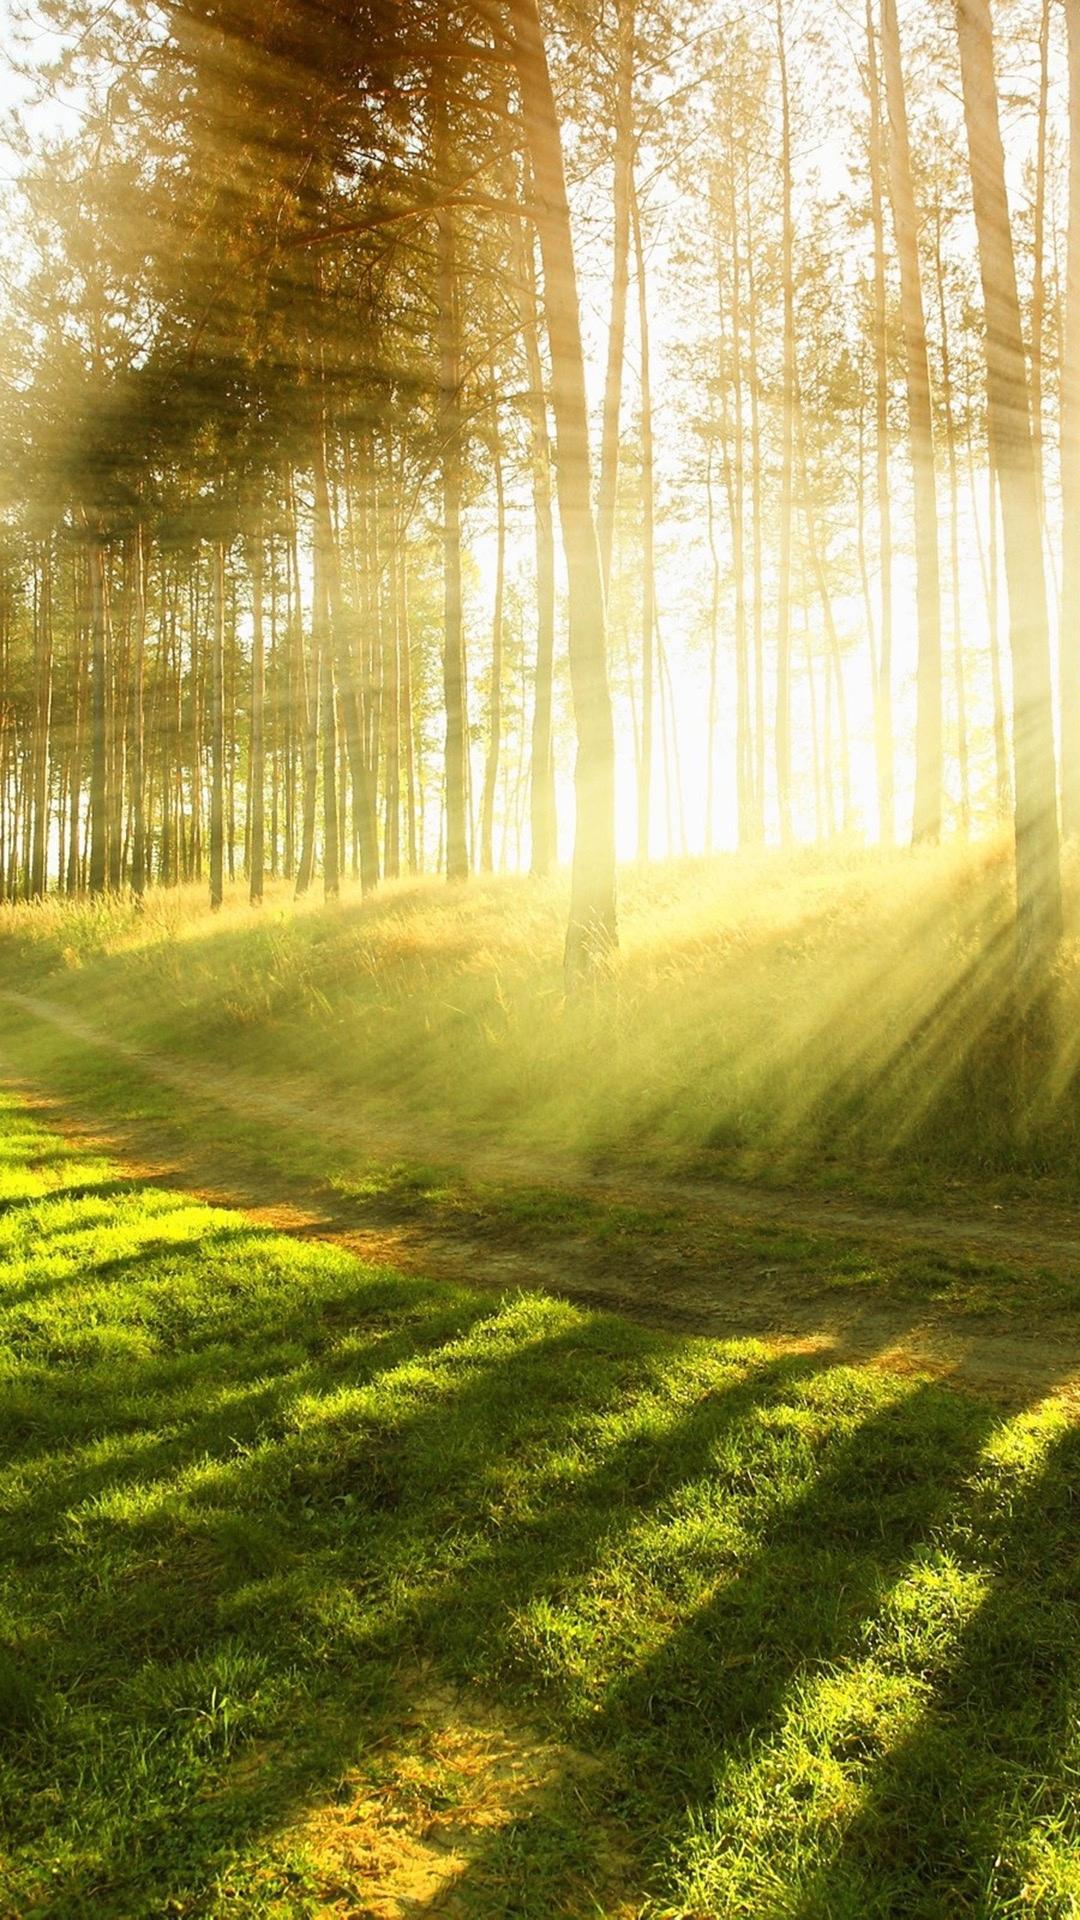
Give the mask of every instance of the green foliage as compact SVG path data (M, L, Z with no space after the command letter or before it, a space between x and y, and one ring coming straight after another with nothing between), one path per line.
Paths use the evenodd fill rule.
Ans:
M394 1899L420 1857L443 1859L445 1910L471 1916L716 1916L1068 1915L1080 1898L1076 1795L1080 1619L1074 1515L1080 1429L1054 1398L1010 1412L922 1381L742 1344L676 1340L540 1297L494 1298L366 1267L331 1246L301 1242L131 1178L41 1129L8 1103L0 1143L0 1349L4 1582L0 1594L2 1909L25 1920L186 1915L310 1916ZM497 1751L506 1775L498 1816L475 1817L477 1780Z

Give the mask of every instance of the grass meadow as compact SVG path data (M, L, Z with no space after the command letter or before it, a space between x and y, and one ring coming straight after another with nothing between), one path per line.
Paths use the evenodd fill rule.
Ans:
M626 877L618 977L597 1000L565 1006L559 980L560 886L402 884L372 903L293 907L279 887L258 915L236 897L213 919L194 895L4 910L0 938L0 1913L4 1920L398 1920L436 1914L458 1920L1066 1920L1080 1911L1080 1423L1050 1373L981 1392L868 1351L852 1366L821 1340L694 1338L542 1293L429 1275L270 1226L119 1161L63 1123L69 1106L136 1139L201 1134L210 1158L257 1157L268 1194L316 1176L352 1200L392 1188L428 1221L462 1204L463 1165L492 1234L537 1248L574 1224L634 1290L675 1245L667 1215L647 1205L605 1212L544 1169L634 1167L904 1195L1001 1194L1038 1171L1058 1196L1074 1189L1079 972L1065 944L1053 1042L1020 1092L1009 1072L1004 856L987 852L697 863ZM718 1231L705 1250L718 1276L744 1259L780 1272L787 1297L872 1282L919 1304L943 1288L984 1318L994 1288L1014 1324L1075 1308L1076 1285L900 1251L863 1253L781 1227Z
M447 1160L486 1149L641 1160L776 1179L881 1178L913 1187L940 1174L1050 1173L1074 1187L1080 1127L1080 872L1069 872L1070 931L1058 967L1053 1031L1036 1057L1019 1058L1011 1006L1010 857L1006 841L970 848L731 857L680 863L623 875L621 948L614 983L597 998L566 1006L560 966L564 884L502 878L457 889L432 881L396 884L362 907L357 893L326 909L316 897L296 907L281 882L258 913L235 891L222 914L211 916L201 890L83 903L0 908L0 988L37 997L95 1027L106 1042L241 1075L292 1105L298 1150L311 1122L323 1167L354 1129L405 1142L410 1156ZM27 1010L8 1004L0 1019L15 1061L49 1045Z
M1068 1916L1080 1901L1080 1566L1075 1555L1080 1429L1057 1397L1005 1407L913 1375L830 1365L826 1355L669 1336L533 1294L501 1298L374 1269L333 1248L287 1238L81 1155L8 1101L0 1133L3 1586L0 1590L0 1911L22 1920L193 1915L662 1916Z

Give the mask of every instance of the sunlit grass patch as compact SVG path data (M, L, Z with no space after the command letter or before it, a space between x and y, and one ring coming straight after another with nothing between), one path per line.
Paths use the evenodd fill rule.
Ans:
M1007 1416L969 1395L758 1343L675 1339L534 1294L487 1296L367 1267L333 1247L265 1233L240 1216L98 1169L97 1183L67 1179L63 1143L4 1109L25 1188L0 1251L0 1521L0 1910L29 1920L241 1913L281 1920L421 1896L463 1917L714 1915L1067 1914L1075 1880L1080 1640L1075 1501L1080 1435L1066 1405L1050 1398Z
M431 880L396 883L367 903L348 895L333 912L294 902L279 882L256 913L237 889L215 917L197 888L153 896L141 914L126 901L0 909L0 981L106 1036L91 1082L148 1050L187 1098L199 1098L199 1078L234 1084L233 1131L258 1151L265 1135L289 1135L291 1162L364 1187L375 1138L389 1164L409 1153L434 1169L506 1150L649 1160L829 1181L838 1169L857 1179L939 1183L946 1167L1000 1176L1041 1168L1073 1180L1079 1136L1080 940L1066 941L1055 980L1059 1014L1051 1045L1022 1086L1013 1039L1010 862L1004 841L890 852L854 849L688 860L623 875L619 958L610 994L565 1005L559 957L566 882L499 878L456 891ZM72 1081L73 1029L63 1036L61 1057L23 1005L0 1013L14 1060ZM1070 927L1077 911L1076 873L1067 871Z

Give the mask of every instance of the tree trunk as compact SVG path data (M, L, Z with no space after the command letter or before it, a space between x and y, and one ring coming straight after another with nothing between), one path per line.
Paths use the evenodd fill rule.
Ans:
M608 968L617 939L614 806L614 731L608 673L604 590L591 498L587 400L574 253L558 120L536 0L511 0L512 42L536 197L536 216L544 268L546 313L552 364L552 400L558 448L557 485L568 578L570 675L578 739L575 779L577 810L565 968L569 988Z
M722 366L720 382L720 420L724 486L728 507L734 593L735 717L736 798L738 846L744 847L752 837L756 813L750 721L750 691L745 609L743 485L741 471L742 444L740 432L732 427L733 408L729 402L727 368ZM717 266L719 303L718 324L718 343L722 357L727 351L724 306L724 262L731 236L720 237ZM733 325L732 376L734 406L736 410L741 402L734 371L738 348L738 335Z
M325 568L325 549L319 546L315 549L315 568L313 584L313 643L318 657L319 699L322 721L323 866L324 896L327 900L337 899L340 889L340 840L338 806L338 756L333 652L329 631L329 599Z
M493 617L489 732L481 810L480 863L482 871L489 873L493 870L494 808L501 746L504 601L506 537L506 513L495 373L492 368L493 460L497 512L496 569Z
M896 0L881 0L882 53L890 127L888 173L901 283L901 317L904 346L914 500L918 650L916 695L915 794L912 838L916 843L940 838L943 781L942 746L940 604L936 483L934 460L930 377L918 247L918 229L912 175Z
M253 601L252 692L248 789L250 821L249 886L251 905L261 904L264 890L265 832L265 754L264 731L265 680L263 601L263 546L262 529L259 525L252 540L251 561L251 577Z
M148 876L145 750L145 663L147 611L146 602L146 562L145 530L140 524L135 533L135 594L130 761L130 777L132 797L132 839L131 882L134 895L141 898L146 888Z
M1040 528L1044 525L1043 458L1043 378L1045 299L1045 232L1049 79L1050 0L1042 0L1039 31L1039 74L1034 202L1033 209L1033 268L1031 310L1031 416L1039 506Z
M626 317L629 277L632 177L634 152L633 125L633 92L635 13L634 0L617 0L617 35L618 43L614 138L612 287L603 411L597 527L605 596L609 589L618 486L620 416L625 350Z
M443 525L444 611L443 679L446 716L446 874L450 881L468 878L467 739L461 561L461 520L463 443L456 221L452 208L445 204L437 215L437 265L441 466ZM434 104L434 162L436 179L444 193L450 184L450 143L448 106L442 61L437 65ZM446 38L445 9L440 10L443 40Z
M890 846L895 836L894 750L892 712L892 645L893 623L891 503L889 475L888 398L888 340L883 193L883 145L879 72L872 0L867 0L866 13L870 115L870 178L874 257L874 284L873 320L874 338L876 471L879 530L880 627L875 689L875 736L880 838Z
M781 483L777 604L777 666L775 752L780 838L785 847L792 841L791 779L791 596L795 423L795 328L790 110L783 0L777 0L776 21L781 88L781 145L782 201L781 271L783 307L783 327Z
M393 439L388 434L386 454L387 484L386 534L387 558L387 598L384 655L385 698L383 706L385 793L383 866L386 878L394 880L400 877L401 855L401 772L402 719L401 704L402 656L408 640L402 625L402 600L399 590L398 531L395 512L396 482Z
M654 667L654 646L656 626L655 513L654 452L649 323L644 253L639 201L631 169L630 190L638 306L641 390L642 588L642 705L640 744L637 772L637 857L647 862L650 851L650 820L653 765Z
M225 772L224 703L225 583L225 542L219 539L214 545L210 682L211 788L210 824L210 905L213 910L219 909L223 900L224 859L224 794Z
M405 529L402 525L398 534L396 584L398 612L400 691L399 738L404 747L407 838L409 874L414 875L420 871L420 849L418 833L416 765L408 578L408 550Z
M960 811L962 832L965 836L970 832L971 806L966 711L966 695L961 612L958 461L953 400L953 382L942 239L942 211L939 203L935 209L935 260L941 341L941 394L944 417L949 483L951 633L956 709L957 744L960 779Z
M764 623L763 514L763 473L760 394L758 303L755 266L749 143L744 148L744 191L748 329L751 467L751 538L753 582L754 738L754 840L763 844L765 835L765 718Z
M537 630L531 746L530 810L531 851L530 869L535 878L547 875L557 855L552 714L552 691L555 619L555 559L550 442L538 332L538 309L533 238L517 223L521 321L529 394L530 457L536 560L536 604Z
M352 787L354 830L359 843L361 890L366 897L379 883L379 857L374 769L370 746L368 712L371 701L371 677L368 666L375 643L376 618L373 603L377 591L371 554L365 552L363 611L359 664L342 603L341 572L338 543L330 507L325 455L325 427L316 434L314 465L314 489L317 539L321 547L328 598L329 633L335 656L338 695ZM360 465L363 528L366 538L371 516L371 469L374 452L366 443Z
M107 836L108 832L107 758L106 727L107 704L106 687L108 642L108 609L105 590L103 545L99 536L92 535L87 555L90 592L90 832L89 887L92 894L102 893L107 886L108 874Z
M1062 598L1059 644L1059 681L1061 724L1061 792L1062 832L1071 839L1080 836L1080 0L1065 0L1068 46L1069 104L1069 194L1064 345L1061 381Z
M40 563L35 600L35 699L33 733L32 839L29 872L29 894L34 900L43 897L46 891L47 871L49 771L53 668L52 575L52 540L40 542Z
M1014 784L1018 960L1022 989L1038 993L1062 931L1062 914L1048 625L1034 441L998 113L989 0L954 0L965 117L984 304L988 416L993 461L1001 496L1013 677Z

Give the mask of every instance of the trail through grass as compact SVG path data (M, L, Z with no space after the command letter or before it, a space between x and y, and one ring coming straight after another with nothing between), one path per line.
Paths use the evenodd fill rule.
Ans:
M0 1137L0 1406L4 1572L0 1598L0 1911L9 1916L402 1916L702 1916L1069 1915L1080 1905L1080 1570L1075 1546L1080 1435L1065 1403L1045 1397L1016 1412L913 1378L839 1367L763 1344L678 1339L536 1295L504 1298L370 1268L331 1247L294 1241L80 1154L7 1103Z
M154 894L141 910L129 899L0 908L0 986L43 995L73 1015L85 1014L119 1041L245 1074L297 1109L297 1154L349 1163L349 1118L394 1138L428 1138L433 1160L481 1147L752 1174L757 1179L841 1180L912 1192L940 1189L943 1176L1051 1172L1075 1194L1080 1132L1080 888L1073 863L1067 869L1069 928L1056 983L1059 1017L1044 1058L1026 1057L1029 1084L1019 1085L1011 1022L1010 852L999 843L888 853L853 850L686 861L623 875L620 950L612 991L566 1007L560 965L565 886L502 877L459 889L431 880L395 884L364 904L354 892L335 907L295 902L280 882L257 913L237 893L222 915L209 914L201 888Z

